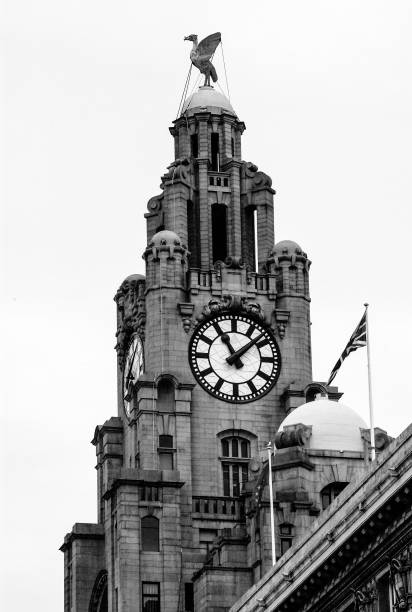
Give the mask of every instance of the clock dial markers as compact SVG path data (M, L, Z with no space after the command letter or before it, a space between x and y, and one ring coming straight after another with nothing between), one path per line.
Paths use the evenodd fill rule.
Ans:
M191 368L198 382L207 392L221 400L236 403L250 402L266 394L276 382L280 371L280 353L275 339L271 330L245 316L228 314L218 316L213 319L199 325L194 332L189 345L189 356Z

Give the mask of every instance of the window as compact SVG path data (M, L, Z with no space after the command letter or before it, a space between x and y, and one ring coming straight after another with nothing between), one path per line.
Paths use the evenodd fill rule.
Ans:
M217 133L212 133L211 136L211 166L213 171L219 171L220 162L219 155L219 134Z
M198 134L192 134L190 138L191 142L191 149L192 157L197 158L198 156Z
M247 439L239 437L228 437L221 440L222 458L223 492L223 496L230 496L237 497L241 494L243 486L248 481L248 466L250 454L250 444ZM226 461L225 458L230 458L232 461Z
M159 446L158 450L159 458L159 468L162 470L173 470L173 456L174 452L173 445L173 436L169 435L159 435Z
M147 516L142 518L141 523L142 550L149 552L159 552L159 521L156 517L152 516Z
M235 144L233 136L231 139L231 152L233 158L235 155Z
M219 204L213 204L211 208L212 216L212 244L213 262L226 260L227 255L227 210L225 205Z
M193 583L191 582L189 583L185 583L185 612L193 612L194 610L194 602Z
M142 608L143 612L160 612L160 584L157 582L142 582Z
M332 502L342 491L349 483L347 482L335 482L328 485L322 489L321 494L322 509L325 510Z
M188 246L190 254L190 267L199 267L200 261L199 245L200 241L199 232L199 210L198 203L191 200L187 200L187 224Z
M157 406L159 411L164 412L174 412L174 385L170 380L166 379L161 379L158 384L158 393Z
M280 552L281 556L292 546L293 540L293 525L288 523L284 523L279 526L280 542Z
M376 581L377 599L377 612L391 612L390 597L390 589L389 574L385 574Z

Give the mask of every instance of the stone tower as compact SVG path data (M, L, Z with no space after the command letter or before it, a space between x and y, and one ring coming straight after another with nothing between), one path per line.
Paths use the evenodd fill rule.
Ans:
M243 553L249 545L244 505L250 481L258 481L267 442L273 438L290 410L312 398L319 390L337 400L336 388L329 389L312 382L310 329L309 261L305 252L293 241L274 242L273 181L253 163L242 161L242 136L245 129L228 100L211 86L203 86L186 101L181 114L169 130L174 140L174 159L163 176L160 194L150 199L146 215L147 247L141 245L147 274L127 276L116 294L118 393L117 415L96 428L93 442L97 452L98 516L97 524L75 524L62 546L65 556L65 612L109 612L224 610L258 578L270 563L263 553L252 569ZM221 584L204 571L218 538L228 541L219 563L228 590L223 594ZM211 602L212 593L221 604Z

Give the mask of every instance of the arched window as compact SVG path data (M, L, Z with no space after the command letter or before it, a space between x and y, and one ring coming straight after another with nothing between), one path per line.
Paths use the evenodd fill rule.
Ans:
M159 521L156 517L152 516L147 516L142 518L141 523L141 528L142 550L146 551L159 552Z
M232 436L221 439L221 453L223 484L223 495L228 496L237 497L241 494L243 486L248 481L248 467L250 455L250 442L245 438Z
M326 394L324 389L319 386L311 386L307 389L306 394L306 402L310 402L315 400L319 396L326 397Z
M212 204L211 210L212 214L212 246L213 262L226 260L227 254L227 212L225 204Z
M349 483L347 482L334 482L324 487L321 492L321 497L322 509L325 510L332 502L342 491Z
M157 407L160 412L174 412L174 384L168 379L166 378L161 380L158 384L158 392Z
M107 582L107 577L108 575L106 570L99 571L99 573L95 581L92 592L91 598L89 604L89 612L108 612Z

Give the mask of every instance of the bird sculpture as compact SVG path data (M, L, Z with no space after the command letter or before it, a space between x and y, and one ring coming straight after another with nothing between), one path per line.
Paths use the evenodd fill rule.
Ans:
M205 75L205 79L204 86L210 86L210 77L215 83L218 79L216 70L210 60L221 40L221 33L217 32L206 37L199 44L197 35L193 34L188 36L183 40L188 40L193 42L193 46L190 55L191 62L201 73Z

